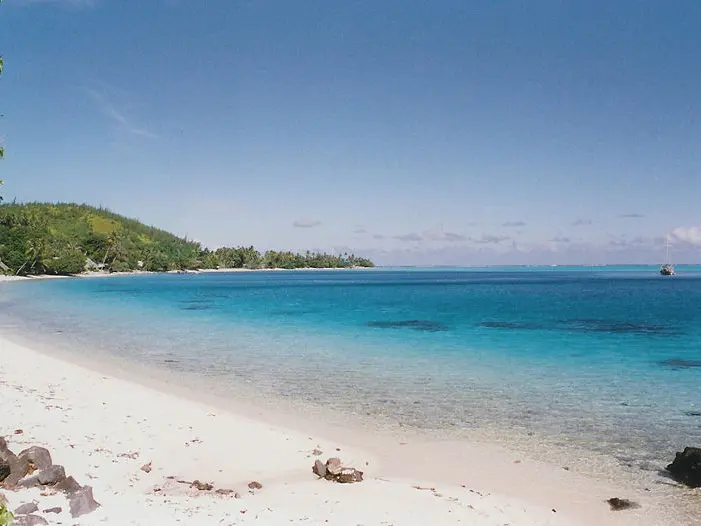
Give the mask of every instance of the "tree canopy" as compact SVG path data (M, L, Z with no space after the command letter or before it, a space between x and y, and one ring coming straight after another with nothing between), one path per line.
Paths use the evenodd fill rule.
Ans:
M15 274L75 274L84 270L129 271L138 270L153 271L194 270L204 268L282 268L286 269L307 268L328 268L373 267L372 261L350 254L334 255L308 252L301 254L285 251L268 251L262 254L253 247L224 247L213 250L202 247L200 243L173 235L165 231L119 215L105 209L69 203L30 203L24 204L6 203L0 205L0 260Z

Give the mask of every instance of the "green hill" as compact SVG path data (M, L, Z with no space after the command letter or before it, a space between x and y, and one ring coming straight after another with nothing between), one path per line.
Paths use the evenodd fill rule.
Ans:
M115 271L145 270L149 271L192 270L202 268L341 268L355 266L373 266L371 261L346 254L342 256L315 253L297 254L289 252L269 251L261 255L254 247L220 248L213 251L202 247L199 243L178 237L165 231L119 215L102 208L66 203L35 203L19 204L0 204L0 260L7 268L6 272L14 274L76 274L88 268Z

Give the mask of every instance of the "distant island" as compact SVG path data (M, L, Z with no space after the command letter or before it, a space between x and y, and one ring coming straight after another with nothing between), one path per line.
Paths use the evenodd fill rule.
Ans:
M373 261L351 254L333 255L315 252L298 253L271 250L261 253L253 247L224 247L213 250L204 247L198 242L179 237L168 232L116 214L106 209L70 203L0 203L0 273L23 275L51 274L56 275L69 275L89 271L118 272L143 271L157 272L228 268L235 269L286 269L374 267Z

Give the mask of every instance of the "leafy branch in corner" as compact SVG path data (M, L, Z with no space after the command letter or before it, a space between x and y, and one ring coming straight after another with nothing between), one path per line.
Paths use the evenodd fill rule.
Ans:
M14 517L12 513L6 508L5 503L0 506L0 526L9 526L13 523Z

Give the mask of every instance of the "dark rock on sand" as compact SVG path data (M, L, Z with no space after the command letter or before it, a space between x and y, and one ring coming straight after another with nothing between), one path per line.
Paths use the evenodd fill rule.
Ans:
M40 516L36 515L21 515L16 517L12 523L13 526L43 526L49 524L47 520Z
M37 475L40 483L43 485L54 485L59 482L65 479L66 475L64 467L60 465L53 465L48 468L39 471Z
M334 475L334 476L339 474L343 468L342 462L338 457L328 458L326 465L327 474Z
M318 460L314 462L313 472L320 477L330 481L334 481L340 483L350 483L361 482L363 479L363 472L349 467L344 467L340 459L335 457L333 458L329 458L325 464Z
M14 488L17 484L28 472L30 467L27 460L21 460L12 452L8 449L7 444L4 438L0 436L0 466L2 466L2 472L5 476L0 481L7 488Z
M26 477L19 481L19 485L26 488L33 487L40 485L50 485L52 486L66 479L65 469L60 465L53 465L48 468L41 470L30 476Z
M54 485L54 488L67 494L72 494L76 492L81 489L80 484L71 476L69 476Z
M258 490L263 488L261 487L263 487L261 483L256 481L253 481L248 484L248 488L252 490Z
M326 474L326 465L320 460L316 460L314 464L312 469L315 474L321 478L325 478Z
M335 481L341 483L350 483L361 482L363 479L363 472L359 471L354 468L343 468L339 474L335 477Z
M670 472L674 479L692 488L696 488L701 487L701 448L693 447L685 447L684 452L677 452L674 461L666 467L669 472Z
M47 514L50 513L60 514L62 512L62 508L60 507L54 507L50 508L43 510L43 513Z
M619 511L629 509L639 508L641 506L634 502L627 499L623 499L615 497L609 499L606 501L609 505L612 511Z
M4 458L0 458L0 483L1 483L10 475L11 471L11 467L9 463Z
M46 448L35 446L29 448L24 450L18 454L18 458L26 460L37 469L42 470L46 470L52 466L52 460L49 452Z
M229 495L237 493L232 489L227 489L221 488L215 491L216 494L223 495Z
M69 503L71 515L74 518L93 512L101 505L94 500L92 488L89 486L85 486L71 495Z
M190 485L190 487L193 487L201 491L209 491L213 489L213 485L209 483L204 483L198 480L194 480Z
M38 511L38 507L36 503L33 502L29 503L25 503L16 508L14 512L15 515L26 515L31 514Z

